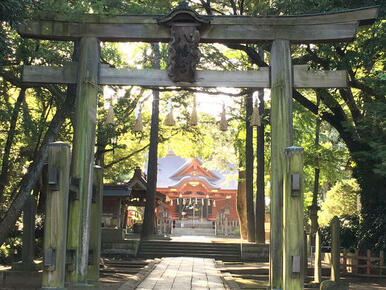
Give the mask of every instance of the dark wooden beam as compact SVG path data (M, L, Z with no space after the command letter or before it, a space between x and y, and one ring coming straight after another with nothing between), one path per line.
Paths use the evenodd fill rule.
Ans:
M271 41L275 39L284 39L296 43L311 43L352 40L355 36L358 25L374 20L378 14L378 7L351 10L335 13L293 16L262 16L258 17L240 16L212 16L210 25L201 32L201 42L246 43L255 43L263 41ZM79 39L84 36L91 36L96 37L103 41L123 41L168 42L170 38L169 28L158 24L157 20L161 16L109 16L85 15L75 20L70 20L62 15L46 16L29 21L19 26L19 33L24 37L54 40L72 40Z

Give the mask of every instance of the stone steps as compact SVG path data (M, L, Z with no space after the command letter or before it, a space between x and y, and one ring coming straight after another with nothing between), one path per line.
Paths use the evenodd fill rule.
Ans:
M214 229L210 228L187 228L183 227L185 228L174 228L173 231L173 236L189 235L200 236L215 236L215 232Z
M222 243L177 242L169 241L143 241L139 248L138 257L145 258L177 257L196 257L211 258L226 261L240 261L241 256L240 249L240 244Z
M204 221L196 220L193 222L190 220L182 220L184 221L176 220L175 223L176 228L206 228L211 229L213 228L213 224L212 221Z

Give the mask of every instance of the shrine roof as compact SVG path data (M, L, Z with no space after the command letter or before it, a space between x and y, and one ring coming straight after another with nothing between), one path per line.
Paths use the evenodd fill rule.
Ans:
M195 159L186 159L176 155L172 152L170 152L164 157L158 159L157 188L164 188L176 186L182 183L191 180L200 180L215 188L235 190L237 189L237 181L231 178L237 171L230 171L208 170L201 166L204 162L198 158L198 172L206 172L209 174L199 174L195 176L187 172L182 175L178 175L192 164Z
M116 184L104 184L103 187L103 196L108 197L127 197L130 195L131 191L127 184L120 184L122 185Z

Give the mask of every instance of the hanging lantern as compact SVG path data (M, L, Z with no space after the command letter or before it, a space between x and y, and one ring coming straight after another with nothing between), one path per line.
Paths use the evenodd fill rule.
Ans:
M170 205L173 206L173 199L171 199Z
M197 206L198 202L197 198L195 198L195 199L195 203Z
M227 121L226 117L225 104L223 104L223 110L222 110L220 122L219 126L219 130L223 131L227 131Z
M180 203L179 198L176 199L176 204L179 205Z
M106 124L109 124L114 125L114 113L112 101L110 98L110 104L107 112L106 119Z
M171 99L169 99L168 102L168 113L164 122L164 125L169 126L174 126L175 124L175 120L174 120L172 104Z
M184 197L183 201L183 205L186 205L186 201Z
M191 126L196 126L198 123L198 119L196 105L196 97L194 97L194 103L192 111L190 118L189 123Z
M258 107L258 102L256 99L256 104L253 108L253 112L252 113L250 123L251 126L261 126L261 120Z
M214 199L212 205L214 207L216 207L216 204Z
M135 131L133 132L143 132L142 113L141 115L141 105L138 105L136 113L136 118L135 125L133 130Z

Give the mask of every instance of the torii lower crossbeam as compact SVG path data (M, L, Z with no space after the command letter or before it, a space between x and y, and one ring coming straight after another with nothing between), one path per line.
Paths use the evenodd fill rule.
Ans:
M218 87L245 88L267 88L271 87L270 81L269 68L264 68L254 71L197 71L196 82L192 83L175 83L170 80L165 70L150 70L116 69L101 65L99 72L99 85L143 86L148 87L203 87L207 88ZM334 88L347 87L347 72L343 70L337 71L308 71L307 66L301 65L293 65L294 75L293 87L298 88ZM46 83L69 84L76 83L77 67L77 63L72 63L62 67L24 66L23 73L23 82L30 83L37 83L42 84Z

